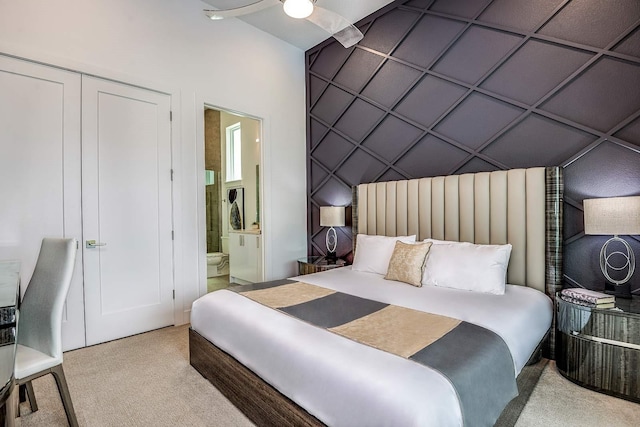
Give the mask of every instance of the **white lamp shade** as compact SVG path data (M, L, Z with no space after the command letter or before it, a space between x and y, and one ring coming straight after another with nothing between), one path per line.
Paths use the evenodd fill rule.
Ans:
M331 206L326 207L322 206L324 207L320 207L320 226L345 226L345 207L341 207Z
M299 19L305 18L311 15L314 9L313 1L309 0L286 0L283 5L283 9L288 16Z
M631 197L624 197L589 199L583 200L584 214L584 224L585 234L590 235L636 235L640 234L640 196L635 196Z

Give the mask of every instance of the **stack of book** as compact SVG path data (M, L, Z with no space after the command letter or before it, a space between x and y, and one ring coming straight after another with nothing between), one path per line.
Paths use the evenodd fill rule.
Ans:
M596 308L611 308L615 307L615 297L601 292L580 288L568 288L562 290L560 296L563 300L579 305Z

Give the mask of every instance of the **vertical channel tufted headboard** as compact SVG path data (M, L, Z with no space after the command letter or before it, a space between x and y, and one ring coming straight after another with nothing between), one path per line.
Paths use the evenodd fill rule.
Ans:
M353 242L355 251L357 234L396 236L416 234L418 240L429 238L443 240L464 241L480 244L501 244L510 243L513 247L508 270L507 283L532 287L553 296L561 287L562 271L562 202L563 182L560 167L534 168L509 170L366 184L361 184L353 188Z

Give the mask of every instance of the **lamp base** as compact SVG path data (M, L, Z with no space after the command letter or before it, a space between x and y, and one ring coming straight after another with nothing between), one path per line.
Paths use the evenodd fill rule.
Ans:
M329 252L329 250L325 256L325 260L330 264L335 264L338 258L336 252Z
M616 285L605 281L605 288L604 293L611 295L613 295L618 298L631 299L632 297L631 290L631 286L629 282L620 285Z

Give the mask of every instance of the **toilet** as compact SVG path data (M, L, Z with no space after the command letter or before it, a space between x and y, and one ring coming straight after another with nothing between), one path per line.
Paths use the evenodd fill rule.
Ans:
M222 252L207 253L207 278L217 277L229 274L229 266L228 243L228 237L221 237L222 245Z

